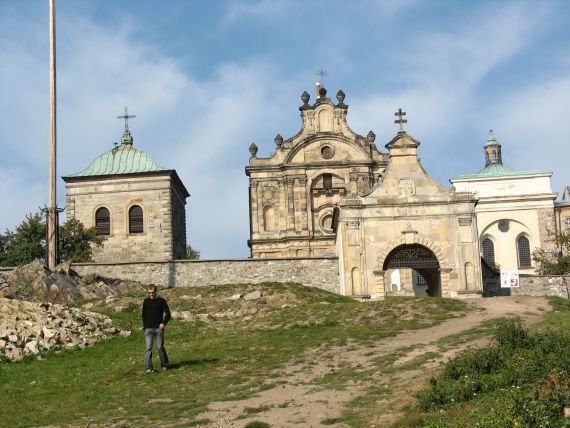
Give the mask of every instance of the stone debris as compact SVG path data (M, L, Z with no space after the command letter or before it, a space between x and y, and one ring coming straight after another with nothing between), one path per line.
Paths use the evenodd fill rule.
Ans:
M59 304L30 302L28 301L0 298L0 354L13 361L19 360L28 354L37 354L41 351L57 347L72 348L76 346L82 348L94 346L97 341L118 335L127 336L132 332L113 327L111 319L103 315L81 309L67 307Z
M190 311L172 311L171 313L171 317L176 320L188 320L192 319L192 316Z
M261 298L262 296L261 292L258 290L256 290L247 294L243 297L245 301L257 300Z
M80 277L73 273L67 265L60 265L53 271L46 269L40 261L36 260L28 264L20 266L11 271L0 272L0 297L31 301L70 304L85 300L104 299L110 304L118 295L128 292L141 291L141 284L133 281L124 281L100 277L92 274Z

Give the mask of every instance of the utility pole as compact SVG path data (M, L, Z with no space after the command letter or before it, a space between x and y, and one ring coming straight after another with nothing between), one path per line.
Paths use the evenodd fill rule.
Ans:
M53 271L58 261L58 229L59 223L58 218L59 212L57 208L56 191L56 49L55 26L55 0L49 0L49 17L50 61L49 69L50 73L50 152L49 175L49 191L48 206L46 210L47 237L46 241L47 253L47 267Z

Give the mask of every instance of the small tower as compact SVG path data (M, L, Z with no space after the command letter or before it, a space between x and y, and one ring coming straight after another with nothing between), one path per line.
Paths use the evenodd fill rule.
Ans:
M502 165L502 161L501 146L495 138L493 134L493 130L489 128L489 137L485 146L484 145L486 165L485 166L496 164Z

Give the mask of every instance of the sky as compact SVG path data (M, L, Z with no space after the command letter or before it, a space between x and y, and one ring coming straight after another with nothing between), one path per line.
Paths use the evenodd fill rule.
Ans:
M253 142L259 147L258 157L271 156L277 132L287 139L300 129L300 96L305 89L314 97L315 74L322 66L328 73L322 82L332 96L341 88L346 94L349 127L363 136L373 129L380 150L398 131L393 112L400 108L407 112L407 132L420 141L419 154L425 168L438 181L449 188L449 179L484 168L483 148L491 126L502 147L504 165L516 170L552 171L552 191L560 193L569 184L570 83L570 1L327 0L118 0L56 0L57 62L57 177L79 172L119 141L125 124L115 117L123 113L125 105L137 117L129 121L135 147L146 152L159 166L175 169L192 196L187 200L187 240L205 259L249 257L248 178L243 171L249 160L248 146ZM49 145L49 31L48 0L0 0L0 231L13 230L28 215L47 205ZM65 184L58 178L58 206L65 207Z

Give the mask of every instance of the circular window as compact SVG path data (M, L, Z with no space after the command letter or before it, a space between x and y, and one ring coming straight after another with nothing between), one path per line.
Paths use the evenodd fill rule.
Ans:
M508 232L509 228L509 224L508 220L500 220L498 224L498 229L502 232Z
M320 153L321 151L321 156L325 159L331 159L334 155L334 150L332 146L328 145L323 145L321 148Z

